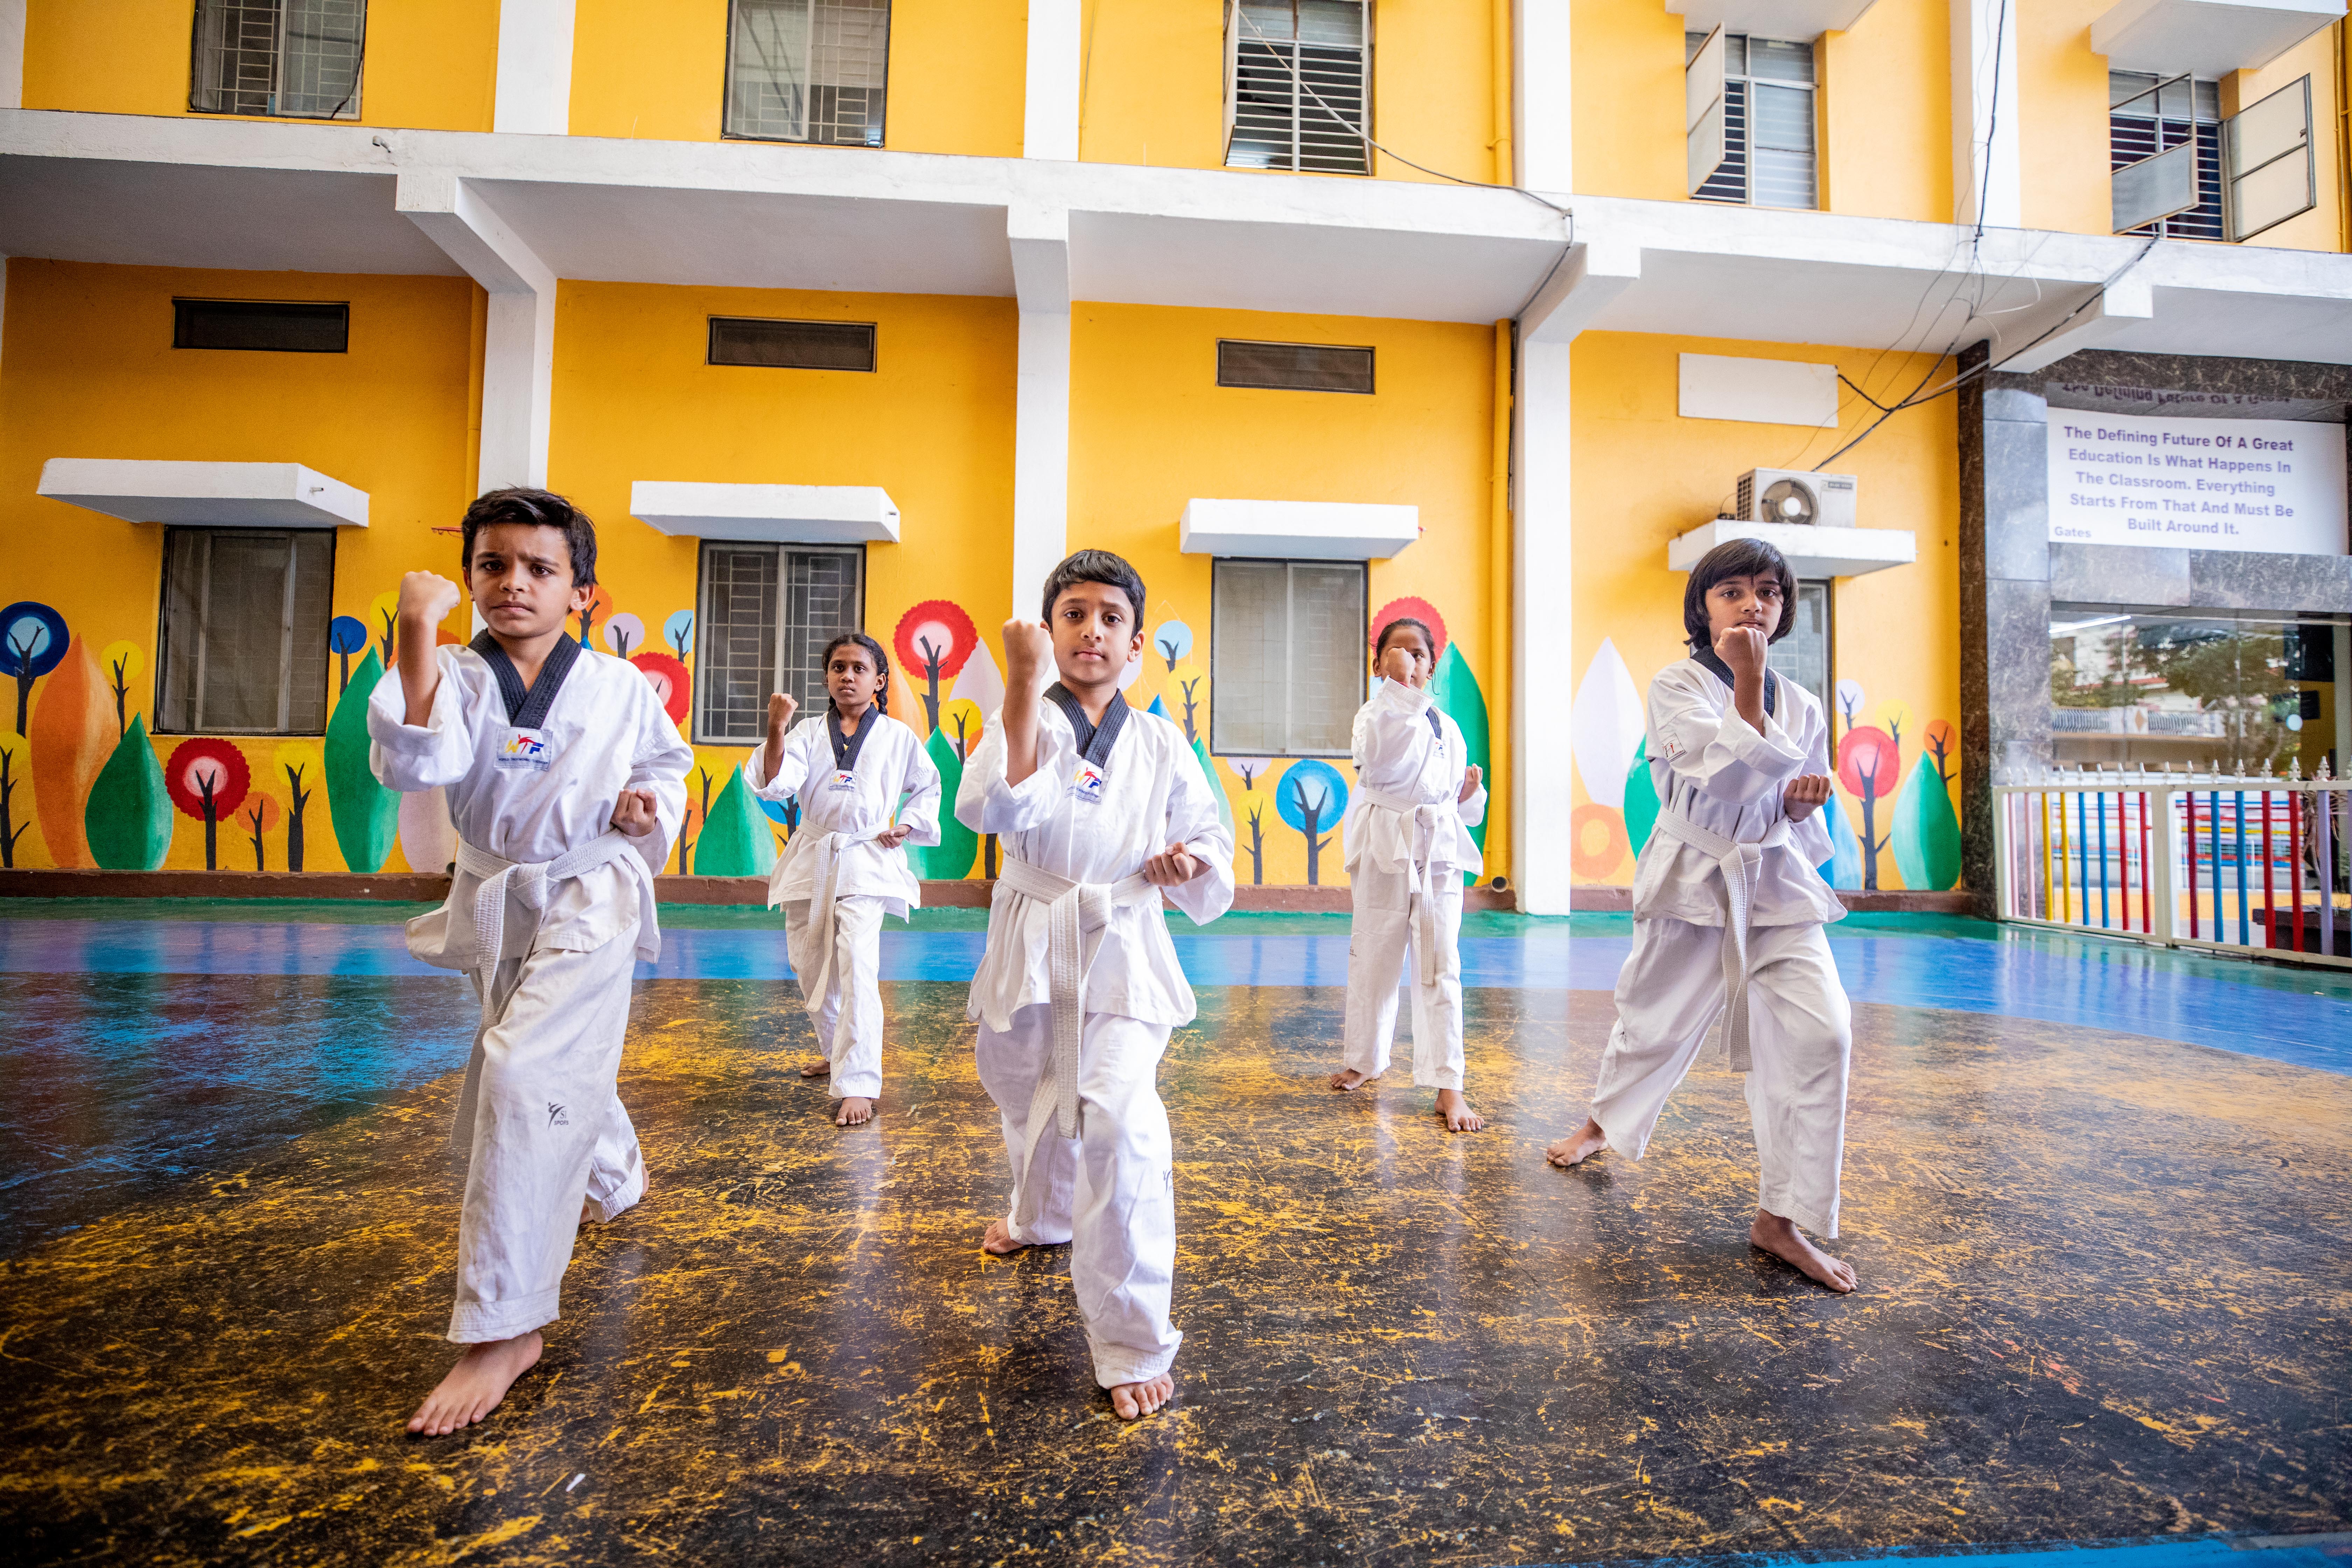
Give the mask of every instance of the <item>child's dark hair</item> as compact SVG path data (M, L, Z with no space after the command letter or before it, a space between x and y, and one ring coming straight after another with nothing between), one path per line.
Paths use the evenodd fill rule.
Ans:
M1044 589L1043 617L1050 624L1060 595L1079 583L1096 583L1119 588L1129 600L1137 630L1140 628L1145 614L1145 584L1134 567L1118 554L1106 551L1087 549L1075 552L1059 563L1048 576Z
M1721 543L1707 552L1692 569L1686 586L1684 605L1686 642L1694 651L1713 646L1706 599L1713 587L1728 578L1770 574L1778 579L1782 593L1780 619L1768 641L1778 641L1793 628L1793 609L1797 590L1796 579L1783 554L1769 542L1737 538Z
M844 645L855 645L866 651L873 661L880 678L873 705L879 710L887 713L891 668L889 661L879 643L863 632L852 631L836 635L824 646L819 663L820 672L828 672L833 653ZM828 694L827 706L830 710L835 706Z
M468 507L461 521L461 575L468 577L477 538L482 528L501 524L551 527L562 531L568 545L574 587L595 586L596 537L593 521L565 498L541 489L514 488L485 492Z
M1429 626L1419 618L1411 616L1397 616L1381 626L1372 650L1372 657L1376 668L1391 636L1402 627L1412 627L1420 631L1425 647L1433 664L1435 658L1436 640Z

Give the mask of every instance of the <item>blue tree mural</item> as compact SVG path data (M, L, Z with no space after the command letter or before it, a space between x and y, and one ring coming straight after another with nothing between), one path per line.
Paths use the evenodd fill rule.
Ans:
M351 658L365 650L370 641L370 633L364 623L352 616L338 616L331 620L329 629L329 648L340 658L339 694L348 689L351 679Z
M1336 828L1345 809L1349 792L1344 777L1328 763L1310 758L1290 765L1276 786L1277 808L1284 821L1305 836L1307 846L1307 876L1309 886L1318 883L1319 854L1331 839L1322 836L1325 827Z
M0 609L0 674L14 678L16 683L17 698L14 733L27 734L29 699L35 680L55 669L67 654L69 641L66 623L57 610L37 602L21 601Z

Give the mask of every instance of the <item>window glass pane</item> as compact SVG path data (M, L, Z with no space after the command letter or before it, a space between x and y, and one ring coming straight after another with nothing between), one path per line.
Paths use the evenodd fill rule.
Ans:
M317 733L323 732L333 540L328 531L289 532L219 530L173 530L166 545L163 655L158 674L158 730L164 732Z
M858 629L860 618L859 554L852 550L818 551L785 551L786 579L783 669L776 689L794 696L803 714L818 711L828 699L821 659L825 645L838 633Z
M2333 730L2336 626L2325 617L2118 613L2095 606L2057 606L2052 612L2050 686L2053 756L2063 763L2119 763L2133 766L2193 765L2284 772L2292 761L2308 776L2338 748Z
M1768 665L1783 679L1810 691L1821 702L1824 714L1834 715L1836 711L1831 701L1829 673L1830 668L1829 584L1801 581L1789 609L1791 628L1784 637L1769 646Z
M1759 39L1748 41L1747 73L1754 78L1811 84L1814 79L1813 49L1810 43Z
M1277 755L1285 752L1287 625L1287 569L1283 563L1222 560L1214 562L1211 688L1213 750L1225 753Z
M2138 118L2152 118L2155 112L2155 100L2151 97L2141 97L2158 85L2158 78L2152 73L2110 71L2110 106L2118 113Z
M1743 204L1748 199L1749 130L1748 102L1748 82L1735 79L1726 80L1723 110L1723 161L1694 194L1696 199Z
M1726 34L1726 58L1725 68L1727 75L1746 77L1748 73L1748 39L1746 35Z
M706 543L703 555L702 612L696 639L700 668L697 679L698 738L709 743L752 742L764 737L767 698L776 688L774 665L779 614L779 552L775 546L722 544Z
M1349 563L1296 563L1290 568L1291 668L1288 748L1292 752L1345 754L1349 751L1353 717L1362 702L1365 680L1363 565Z
M1368 151L1362 138L1369 110L1364 62L1368 16L1357 0L1244 0L1234 14L1234 123L1225 160L1229 166L1360 174L1369 172Z
M365 0L198 0L189 102L198 111L256 115L353 118L358 114L365 21Z
M284 0L277 113L294 116L330 117L353 112L356 107L364 14L362 0Z
M883 142L888 22L888 0L734 0L727 130L732 135L878 147Z
M1347 755L1353 719L1364 698L1364 567L1359 563L1291 563L1220 560L1214 563L1211 699L1212 750L1227 754Z

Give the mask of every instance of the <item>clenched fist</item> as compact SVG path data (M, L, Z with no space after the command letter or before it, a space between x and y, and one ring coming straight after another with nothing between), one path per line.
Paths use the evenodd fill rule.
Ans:
M400 584L396 613L398 620L436 626L458 605L461 596L457 584L430 571L413 571L404 574Z
M1800 822L1830 800L1832 782L1828 775L1803 774L1791 779L1784 789L1783 800L1784 815L1790 823Z
M789 694L774 693L768 700L768 729L771 736L780 736L788 731L797 711L797 700Z
M1745 674L1760 678L1765 668L1769 639L1763 629L1750 626L1736 626L1726 628L1716 637L1714 650L1737 677Z
M1034 683L1038 673L1054 660L1052 633L1043 622L1013 618L1004 623L1001 636L1006 658L1007 690L1025 693Z
M613 827L630 837L642 837L652 831L658 822L656 797L650 789L625 789L621 792L610 821Z
M1457 803L1466 802L1480 787L1482 781L1482 770L1477 764L1471 764L1467 768L1457 795Z

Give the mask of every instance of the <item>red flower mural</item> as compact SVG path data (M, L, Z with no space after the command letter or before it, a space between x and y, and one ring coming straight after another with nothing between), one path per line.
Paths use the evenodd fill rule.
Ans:
M690 678L688 668L679 659L664 653L646 652L635 656L628 661L642 672L655 689L669 719L674 722L684 722L688 713Z
M936 732L940 721L940 681L957 675L978 644L978 634L969 616L958 605L948 600L929 600L915 605L899 619L892 643L902 670L910 675L919 672L926 683L924 701L930 730Z
M175 748L163 773L168 796L181 812L205 823L205 869L217 869L216 827L221 818L236 812L245 800L250 786L250 772L242 752L232 742L215 738L194 738Z
M1376 643L1381 629L1400 617L1417 619L1427 625L1434 640L1431 653L1433 665L1442 659L1447 642L1447 632L1444 620L1433 605L1419 596L1405 596L1391 601L1381 608L1370 619L1367 636L1367 647Z
M1900 750L1896 739L1874 726L1851 727L1837 745L1838 781L1860 803L1863 814L1862 845L1864 863L1864 888L1876 890L1876 855L1889 841L1875 834L1874 815L1877 802L1892 797L1900 778Z

